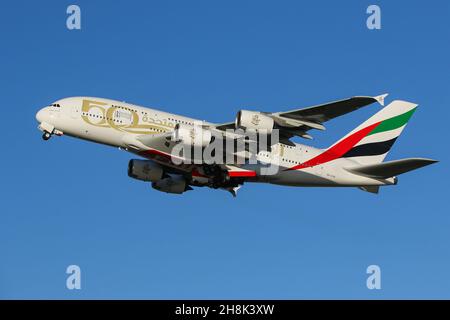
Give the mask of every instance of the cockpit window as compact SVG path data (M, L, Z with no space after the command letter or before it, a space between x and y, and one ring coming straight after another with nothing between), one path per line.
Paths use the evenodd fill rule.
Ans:
M58 107L59 109L60 105L61 104L53 104L50 106L54 107Z

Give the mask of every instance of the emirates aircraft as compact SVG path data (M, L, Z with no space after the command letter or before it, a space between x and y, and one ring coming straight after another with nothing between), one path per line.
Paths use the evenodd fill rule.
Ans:
M311 129L324 130L324 123L330 120L376 102L384 106L386 94L376 97L360 96L306 108L274 113L243 110L239 111L234 122L219 124L211 123L114 100L90 97L73 97L61 99L37 111L36 118L45 141L54 136L65 135L111 146L128 151L140 157L129 161L128 175L133 178L150 183L154 189L167 193L180 194L195 187L207 187L227 190L234 196L242 185L247 182L269 183L278 185L308 187L355 187L371 193L378 193L379 187L397 184L397 175L437 162L431 159L413 158L389 161L383 161L416 109L416 104L398 100L392 102L328 148L320 149L290 141L294 137L313 139L308 133Z

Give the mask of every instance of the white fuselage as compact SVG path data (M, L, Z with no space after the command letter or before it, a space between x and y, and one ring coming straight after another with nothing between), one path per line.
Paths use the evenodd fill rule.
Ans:
M164 145L147 146L147 152L133 148L135 136L164 134L173 131L176 125L191 126L199 125L206 126L214 126L214 124L157 110L108 99L89 97L72 97L56 101L51 106L45 107L35 114L42 130L75 137L95 142L125 149L131 152L151 159L164 165L190 173L196 166L175 166L168 159L158 155L170 155L170 150ZM391 184L395 183L392 179L382 180L374 179L351 173L345 169L356 166L357 162L349 159L341 158L325 163L298 169L290 169L309 160L323 152L323 150L300 144L289 145L278 143L273 145L271 151L261 151L257 156L258 164L240 166L248 170L256 171L256 176L246 181L261 182L293 186L373 186ZM280 167L275 174L263 175L260 170L270 164L276 164Z

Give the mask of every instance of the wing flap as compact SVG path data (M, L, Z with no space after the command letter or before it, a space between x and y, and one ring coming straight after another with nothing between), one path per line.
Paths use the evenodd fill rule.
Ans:
M378 194L379 192L379 188L381 187L377 186L361 186L363 187L359 187L359 189L364 191L367 192L375 194Z

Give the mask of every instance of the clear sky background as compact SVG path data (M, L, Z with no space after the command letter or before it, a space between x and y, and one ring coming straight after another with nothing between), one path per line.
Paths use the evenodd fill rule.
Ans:
M0 7L0 84L2 95L2 144L0 196L0 298L277 298L450 298L450 234L448 144L449 109L450 5L449 1L255 1L2 1ZM269 185L246 184L235 199L228 192L199 188L180 196L158 192L145 183L127 178L127 162L133 156L117 149L64 137L43 142L34 116L38 109L64 96L85 95L112 98L214 122L231 122L240 108L267 111L287 110L357 95L375 95L390 92L387 102L401 98L421 105L387 159L421 156L441 160L438 164L401 176L397 186L383 188L378 196L355 189L292 188ZM327 132L313 132L312 146L327 147L381 108L376 104L327 124ZM82 10L82 30L70 32L66 27L66 7L75 2ZM67 265L78 264L82 271L82 290L68 291L65 286ZM366 29L366 8L371 4L381 5L383 29L376 31ZM366 267L374 263L382 267L382 290L366 289Z

